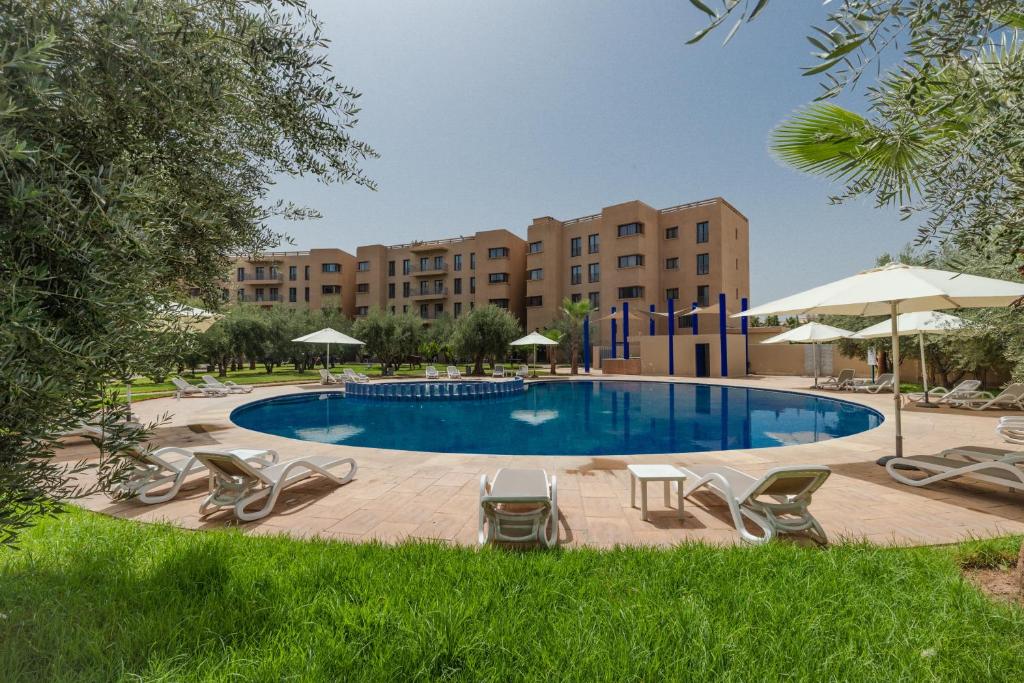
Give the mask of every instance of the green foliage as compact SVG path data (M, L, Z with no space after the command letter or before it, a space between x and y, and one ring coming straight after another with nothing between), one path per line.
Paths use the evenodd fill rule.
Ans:
M586 300L574 302L568 297L563 300L559 317L552 323L552 328L558 332L558 337L550 337L557 339L562 347L566 349L570 364L570 372L573 376L579 373L579 359L582 346L583 337L584 319L593 312L590 302Z
M357 165L374 151L351 138L358 94L337 83L324 59L320 24L300 2L242 3L234 0L118 2L102 0L9 0L0 14L0 155L4 182L0 183L0 390L0 542L8 541L39 513L58 509L54 498L69 495L66 466L54 462L55 434L90 418L99 406L106 382L140 372L166 372L172 356L187 357L190 342L181 327L166 322L168 304L183 299L183 282L200 289L211 307L218 297L218 283L235 253L263 249L279 239L265 225L272 214L311 215L307 209L267 201L269 185L277 174L308 174L327 182L345 180L372 186ZM116 477L118 450L105 449L100 471Z
M407 543L393 547L215 531L199 533L75 512L26 534L23 552L0 551L4 619L0 619L0 666L5 681L200 681L219 680L400 681L606 680L811 681L1013 681L1024 668L1024 610L987 599L960 576L959 562L992 561L1012 547L1013 539L968 543L961 547L881 548L864 544L842 544L823 550L788 543L726 548L687 542L673 548L574 549L549 552L484 551L435 543Z
M515 316L507 310L491 305L477 308L458 319L452 340L453 347L459 356L472 359L474 363L474 373L478 375L483 374L483 363L485 358L495 359L504 357L508 352L508 345L520 335L521 329Z
M353 327L353 336L364 342L363 351L368 357L376 359L381 365L382 371L386 372L390 369L397 369L399 365L409 357L418 354L423 336L423 321L419 317L406 313L399 314L391 313L375 307L365 316L356 321Z

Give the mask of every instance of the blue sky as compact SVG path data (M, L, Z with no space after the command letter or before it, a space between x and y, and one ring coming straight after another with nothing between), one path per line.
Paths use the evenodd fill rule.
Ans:
M724 31L694 47L683 44L703 23L704 16L684 0L627 3L573 0L558 2L344 2L309 0L331 38L330 59L340 80L364 93L356 136L376 147L382 158L365 163L365 171L380 184L377 192L353 185L323 185L310 178L282 179L274 194L321 211L321 220L277 223L302 248L334 246L353 251L361 243L396 243L464 234L503 226L523 236L533 217L549 215L563 220L592 213L607 205L635 199L660 207L721 195L751 220L751 300L760 303L870 267L878 253L897 250L915 236L914 225L899 220L895 209L876 209L868 202L832 207L827 198L838 186L782 167L767 152L767 138L774 125L817 95L817 81L800 76L799 67L811 64L805 30L825 16L820 0L774 0L757 21L745 27L723 48ZM840 103L859 109L859 92Z

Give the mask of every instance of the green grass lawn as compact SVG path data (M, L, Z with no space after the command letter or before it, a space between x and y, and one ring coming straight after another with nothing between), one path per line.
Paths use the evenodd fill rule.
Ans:
M76 511L44 523L24 536L20 550L0 549L0 680L17 681L369 680L680 680L933 680L966 681L1018 680L1024 668L1024 610L990 601L961 578L958 561L1012 557L1018 540L1010 539L945 548L885 549L864 545L840 545L825 551L778 543L766 547L719 549L695 544L672 549L577 550L523 553L417 544L390 547L245 536L235 532L191 532L112 519Z

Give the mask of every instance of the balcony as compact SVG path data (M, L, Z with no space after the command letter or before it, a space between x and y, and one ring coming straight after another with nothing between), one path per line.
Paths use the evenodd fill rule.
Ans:
M421 269L415 266L410 268L410 274L418 277L422 276L443 275L448 273L449 269L449 265L445 263L438 266L432 263L425 268Z
M238 282L253 283L253 284L262 283L282 282L284 277L279 273L265 273L259 277L255 274L245 273L243 277L238 279Z
M411 300L416 301L423 301L446 298L449 294L448 288L443 288L439 290L421 291L412 293Z

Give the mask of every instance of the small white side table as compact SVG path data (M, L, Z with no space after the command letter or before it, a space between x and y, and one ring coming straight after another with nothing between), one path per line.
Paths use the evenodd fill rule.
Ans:
M648 505L647 484L651 481L662 481L664 485L664 503L667 508L671 508L671 482L678 482L678 499L677 516L683 519L683 490L686 477L684 473L670 465L628 465L631 482L631 507L636 507L636 482L640 480L641 492L641 505L642 519L648 522Z

